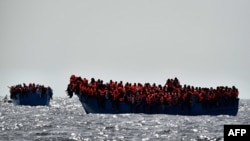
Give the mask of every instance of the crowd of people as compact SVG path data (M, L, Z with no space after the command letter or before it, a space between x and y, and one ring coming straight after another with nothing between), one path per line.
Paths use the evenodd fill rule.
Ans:
M22 84L20 84L9 87L10 89L10 98L12 99L16 99L17 94L21 95L19 96L24 96L28 94L32 94L36 93L41 95L41 97L46 94L50 94L49 95L52 100L53 93L52 89L49 87L45 87L44 85L34 84L36 83L31 83L27 85L24 83Z
M101 79L96 80L92 77L90 81L86 78L82 78L74 75L71 75L70 79L70 83L69 83L66 91L70 98L75 94L83 94L89 96L96 97L100 99L117 101L121 102L138 103L143 102L147 104L154 104L175 105L183 103L187 103L189 104L202 102L203 103L213 103L214 105L219 104L226 103L226 101L232 101L238 98L239 90L234 86L230 87L226 86L219 86L215 88L208 88L196 87L188 85L184 85L182 86L177 78L172 79L168 79L164 85L159 85L147 83L143 84L139 83L128 83L130 82L123 83L123 81L118 82L111 80L105 84Z

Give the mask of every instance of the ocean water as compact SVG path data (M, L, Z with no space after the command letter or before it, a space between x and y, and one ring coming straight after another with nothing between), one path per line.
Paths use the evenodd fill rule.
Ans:
M89 140L132 140L137 141L156 140L185 141L189 140L196 141L204 140L219 141L224 140L223 136L224 124L250 124L250 100L240 100L239 112L237 116L229 116L225 115L213 116L190 116L168 115L156 115L134 114L119 114L115 115L109 114L86 114L83 109L80 103L76 97L70 99L66 97L56 97L51 101L50 106L39 106L35 107L27 106L18 106L0 101L0 141L51 141L66 141Z

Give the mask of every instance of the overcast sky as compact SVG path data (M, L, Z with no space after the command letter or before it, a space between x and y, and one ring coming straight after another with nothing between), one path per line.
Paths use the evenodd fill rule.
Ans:
M52 87L55 96L67 97L65 91L71 74L77 75L88 78L100 78L106 82L111 79L116 81L133 82L165 84L166 79L175 77L179 78L181 84L205 87L228 86L236 86L239 90L241 98L250 98L250 54L250 0L211 0L207 1L195 0L180 0L176 1L160 0L94 0L84 1L44 0L40 1L28 0L0 0L0 95L4 96L9 93L8 86L30 82Z

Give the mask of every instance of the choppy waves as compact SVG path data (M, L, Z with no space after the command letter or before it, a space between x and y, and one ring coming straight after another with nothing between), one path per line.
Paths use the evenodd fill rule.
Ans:
M50 106L39 106L35 107L27 106L16 106L12 104L0 102L1 109L0 110L0 141L14 140L18 141L23 140L37 141L58 140L62 141L65 140L128 140L181 140L223 140L223 125L228 124L250 124L250 120L249 116L250 112L250 100L241 100L238 116L228 116L224 115L216 116L192 116L156 115L134 114L122 114L118 115L100 114L85 114L81 105L77 98L70 99L66 98L56 97L51 102Z

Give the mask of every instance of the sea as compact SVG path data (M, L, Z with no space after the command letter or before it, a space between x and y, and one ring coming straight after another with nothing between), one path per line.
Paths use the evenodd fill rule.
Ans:
M5 103L1 99L0 103L0 141L82 141L95 141L112 140L121 141L125 140L142 141L162 140L167 141L224 141L224 125L233 125L235 124L250 125L250 100L246 99L240 100L239 110L237 116L220 115L216 116L192 116L170 115L125 114L86 114L81 104L76 96L70 99L67 97L54 97L49 106L18 106L11 103Z

